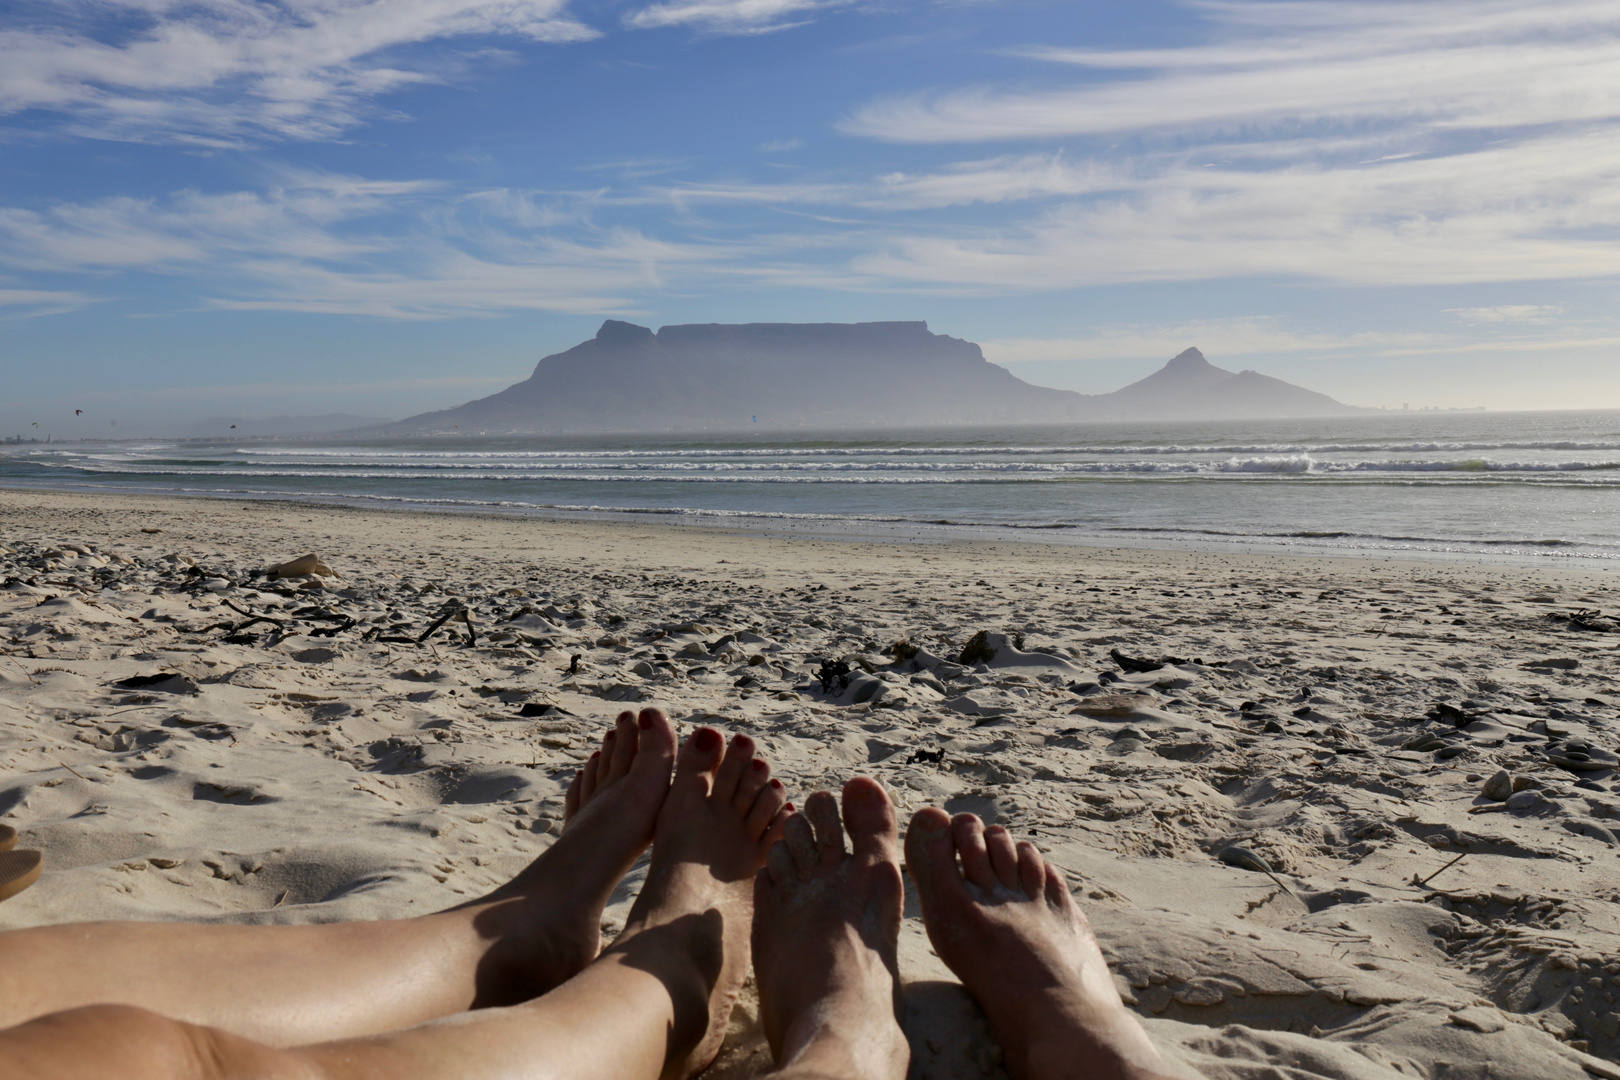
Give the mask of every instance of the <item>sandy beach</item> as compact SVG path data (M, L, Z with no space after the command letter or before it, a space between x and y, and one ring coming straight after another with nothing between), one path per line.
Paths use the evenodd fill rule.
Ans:
M503 883L557 835L567 781L617 712L633 703L662 705L684 733L701 722L755 737L796 799L864 772L885 784L904 813L930 804L979 814L1035 841L1067 875L1096 927L1120 988L1170 1062L1205 1078L1620 1080L1620 691L1614 667L1618 575L1580 566L1251 555L988 542L892 543L778 537L675 525L374 511L306 504L0 490L0 819L46 856L44 878L0 907L0 930L81 920L326 921L405 915L447 906ZM999 1052L911 917L901 938L914 1078L997 1077ZM747 996L713 1077L744 1077L768 1059ZM266 567L314 553L331 573L267 578ZM606 930L617 929L641 878L638 867L607 909Z

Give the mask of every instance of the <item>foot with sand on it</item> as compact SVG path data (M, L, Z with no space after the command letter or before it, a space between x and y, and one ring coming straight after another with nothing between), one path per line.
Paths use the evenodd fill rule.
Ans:
M1090 927L1059 871L1045 862L1032 842L1015 843L1004 827L986 827L974 814L950 815L930 807L914 815L906 836L906 863L916 885L929 938L942 961L956 974L981 1008L1005 1057L1005 1070L1013 1080L1173 1080L1164 1063L1133 1014L1123 1004Z

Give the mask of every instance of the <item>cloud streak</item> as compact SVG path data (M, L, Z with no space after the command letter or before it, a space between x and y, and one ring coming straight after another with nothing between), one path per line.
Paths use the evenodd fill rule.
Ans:
M671 27L688 27L715 34L738 35L768 33L803 25L821 11L846 6L855 0L667 0L624 15L624 26L633 29L653 29Z
M81 272L136 271L204 280L203 306L236 310L276 310L407 319L490 314L503 311L634 312L637 297L658 289L672 266L695 275L717 258L704 248L650 238L632 228L591 226L586 210L590 195L551 196L505 190L453 194L427 182L379 182L308 172L286 172L267 190L206 194L185 190L163 200L118 198L55 205L43 211L0 207L0 263L23 271Z
M59 5L31 9L0 33L0 116L38 110L67 115L69 131L98 138L227 146L268 139L322 140L334 138L365 119L377 97L408 86L445 79L454 64L406 63L396 53L405 46L471 36L494 36L559 43L587 40L597 33L567 13L567 0L284 0L275 4L241 0L67 0Z

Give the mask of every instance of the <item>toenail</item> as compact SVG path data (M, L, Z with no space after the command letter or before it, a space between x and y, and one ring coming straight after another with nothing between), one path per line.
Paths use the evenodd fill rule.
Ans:
M653 715L649 710L641 714L639 718L639 726L644 729L650 729L653 725Z
M776 790L783 790L783 784L781 780L777 779L772 779L770 782L771 787ZM789 805L791 808L791 803Z
M760 771L766 768L766 763L761 759L755 759L752 763L751 768L755 771Z
M722 738L718 732L710 728L700 728L693 737L693 744L696 749L706 752L718 749L722 742Z
M606 733L605 738L604 736L605 741L611 741L615 737L616 731L611 730Z

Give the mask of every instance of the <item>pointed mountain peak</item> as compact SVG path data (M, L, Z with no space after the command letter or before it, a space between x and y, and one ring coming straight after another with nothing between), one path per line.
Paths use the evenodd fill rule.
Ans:
M1185 350L1170 360L1166 365L1164 370L1174 372L1182 372L1203 369L1211 366L1198 348L1192 347Z

